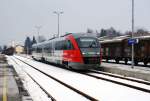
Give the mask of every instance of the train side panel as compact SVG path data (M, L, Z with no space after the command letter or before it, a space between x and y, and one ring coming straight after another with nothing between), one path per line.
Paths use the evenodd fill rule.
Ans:
M131 45L128 44L128 38L123 39L122 41L118 42L106 42L101 44L102 46L103 55L103 59L106 59L108 61L109 59L113 59L116 60L117 63L121 60L125 61L126 65L128 61L131 61ZM150 38L146 38L141 37L137 38L140 40L139 41L138 43L134 45L134 62L136 66L138 63L139 62L143 62L145 66L146 65L150 62Z
M57 38L53 40L48 41L43 43L39 43L38 45L34 45L33 48L33 58L40 60L48 61L53 63L65 65L65 66L71 68L69 67L76 69L92 69L96 67L100 66L100 48L99 46L98 49L88 49L87 47L87 51L83 52L82 51L79 47L77 42L76 41L75 37L71 34L64 37ZM89 56L91 57L86 58L84 54L83 56L83 53L93 53ZM90 62L92 61L98 61L96 62ZM40 51L36 50L39 48ZM98 52L99 54L97 54ZM98 44L98 41L97 42ZM90 63L87 63L88 62Z

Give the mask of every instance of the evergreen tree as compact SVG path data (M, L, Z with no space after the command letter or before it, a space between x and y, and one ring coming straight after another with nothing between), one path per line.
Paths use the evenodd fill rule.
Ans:
M3 50L6 50L7 48L7 46L5 44L3 47Z
M93 30L88 28L87 31L87 33L93 33Z
M107 30L101 29L101 32L100 37L106 36L107 32L105 31Z
M2 51L2 47L0 45L0 53Z
M32 43L29 37L26 37L25 43L24 48L25 46L25 53L27 54L31 54L31 51Z
M35 37L33 35L32 45L37 43Z

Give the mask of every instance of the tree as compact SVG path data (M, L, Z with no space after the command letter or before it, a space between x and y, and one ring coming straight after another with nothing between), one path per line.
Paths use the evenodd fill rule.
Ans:
M96 31L96 37L100 37L100 35L101 33L96 30L95 33Z
M117 36L116 33L117 31L112 27L108 29L107 30L107 36L112 37Z
M101 29L100 36L101 37L102 37L106 36L110 38L118 36L122 35L121 34L118 30L117 32L113 27L108 28L110 29Z
M142 28L138 28L134 33L133 35L136 36L140 36L149 35L150 34L146 29ZM132 31L126 31L125 34L128 35L132 36Z
M87 31L87 33L93 33L93 30L88 28Z
M0 45L0 53L2 51L2 47Z
M33 35L32 45L37 43L35 37Z
M29 37L26 37L25 43L24 47L25 45L25 53L27 54L31 54L31 51L32 43Z
M143 28L139 28L139 30L138 28L136 32L137 36L143 35L147 35L148 33L148 31L147 30Z
M101 29L101 32L100 37L106 36L107 34L106 30L105 29Z
M7 46L5 44L3 47L3 50L6 50L7 48Z

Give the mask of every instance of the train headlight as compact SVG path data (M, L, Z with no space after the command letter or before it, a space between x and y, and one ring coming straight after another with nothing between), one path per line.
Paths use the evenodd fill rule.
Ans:
M101 53L98 52L95 54L99 55Z
M83 52L82 54L84 55L87 54Z

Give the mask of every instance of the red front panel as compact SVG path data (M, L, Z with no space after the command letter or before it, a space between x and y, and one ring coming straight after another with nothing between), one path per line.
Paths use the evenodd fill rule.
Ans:
M83 59L82 58L79 50L64 50L63 53L63 59L64 61L75 62L83 63Z
M83 58L77 43L73 36L72 35L68 35L66 38L66 40L70 40L73 45L74 49L72 50L63 50L63 59L64 61L75 62L83 63Z

